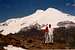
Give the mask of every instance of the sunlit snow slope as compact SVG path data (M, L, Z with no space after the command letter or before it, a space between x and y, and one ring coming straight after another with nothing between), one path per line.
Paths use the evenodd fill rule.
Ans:
M20 28L26 27L33 24L33 26L36 22L40 24L40 25L45 24L51 24L52 25L52 29L53 28L57 27L57 23L61 21L69 21L67 20L75 22L74 18L75 20L75 16L71 16L73 15L66 14L56 9L52 8L48 8L48 9L44 11L42 10L37 10L34 14L27 16L26 16L22 18L20 18L10 19L2 23L0 23L0 31L3 30L1 33L1 34L6 35L10 33L12 33L13 34L18 32L22 29Z

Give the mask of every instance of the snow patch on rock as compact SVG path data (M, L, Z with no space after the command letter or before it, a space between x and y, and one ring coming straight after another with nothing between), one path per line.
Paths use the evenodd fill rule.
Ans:
M20 47L16 47L12 45L8 45L7 47L4 47L4 49L9 50L26 50L28 49L24 49Z

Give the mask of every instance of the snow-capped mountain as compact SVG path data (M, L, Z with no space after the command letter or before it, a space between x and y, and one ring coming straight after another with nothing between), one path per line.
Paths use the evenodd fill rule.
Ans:
M66 14L56 9L53 8L49 8L46 10L44 12L43 10L38 10L36 12L28 16L26 16L21 18L16 18L15 19L13 18L13 19L8 19L8 20L2 23L0 23L0 31L2 31L1 34L6 35L10 33L12 33L13 34L19 32L22 28L30 26L30 25L34 25L35 23L38 23L39 25L42 25L42 24L51 24L52 25L52 28L55 28L60 26L57 26L57 23L61 21L72 21L72 22L75 22L75 16L69 15L69 14ZM3 31L2 30L3 30Z

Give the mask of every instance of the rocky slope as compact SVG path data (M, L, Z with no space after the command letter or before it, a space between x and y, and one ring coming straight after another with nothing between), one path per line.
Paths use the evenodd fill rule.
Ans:
M25 49L31 49L29 50L34 49L60 49L71 48L75 48L75 28L74 27L69 29L66 29L63 27L59 28L55 28L54 33L54 42L52 45L51 43L45 44L44 41L44 31L43 33L40 29L40 31L35 29L31 29L27 31L21 31L15 34L10 34L6 36L0 34L0 48L2 49L3 46L11 45L24 48Z

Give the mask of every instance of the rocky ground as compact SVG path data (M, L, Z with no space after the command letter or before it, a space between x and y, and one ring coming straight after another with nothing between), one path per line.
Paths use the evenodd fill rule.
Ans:
M29 50L36 49L60 49L71 48L75 48L75 43L74 45L75 41L75 28L69 29L61 28L57 28L59 29L55 29L54 34L54 42L52 45L51 43L45 44L44 41L44 31L43 33L40 29L40 31L35 29L33 29L23 32L25 31L21 31L18 33L14 34L10 34L6 36L0 34L0 50L4 50L3 47L4 46L11 45L24 48L27 49L31 49Z

